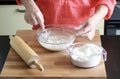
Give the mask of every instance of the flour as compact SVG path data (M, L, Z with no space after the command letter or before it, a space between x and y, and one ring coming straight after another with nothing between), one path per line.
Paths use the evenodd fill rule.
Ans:
M52 44L56 43L54 44L58 43L56 44L68 42L68 38L64 36L49 36L47 40L47 43L54 43Z
M102 53L102 49L98 46L94 44L85 44L85 45L77 47L73 49L72 49L71 53L72 51L71 55L72 63L77 66L82 67L92 67L98 65L101 59Z
M39 43L44 47L49 50L56 51L60 51L65 49L73 43L74 39L72 37L71 41L70 38L63 35L55 35L53 36L48 36L48 38L46 40L42 39L42 41L39 37Z

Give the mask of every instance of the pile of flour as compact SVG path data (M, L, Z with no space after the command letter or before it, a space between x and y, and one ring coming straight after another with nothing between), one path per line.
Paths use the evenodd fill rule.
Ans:
M83 46L77 47L72 50L71 56L73 64L74 64L81 67L81 66L84 67L90 67L95 65L99 63L101 56L102 49L98 46L94 44L84 44Z

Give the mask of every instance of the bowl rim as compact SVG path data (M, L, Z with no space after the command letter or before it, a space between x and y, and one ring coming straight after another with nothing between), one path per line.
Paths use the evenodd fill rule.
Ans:
M95 54L91 56L96 56L96 55L107 55L107 51L103 47L95 43L92 43L92 42L77 42L72 44L72 45L67 48L67 50L71 57L71 54L74 54L74 55L79 56L76 54L70 51L73 50L73 47L80 44L93 44L97 46L100 47L101 50L101 52L103 52L103 53L98 53L98 54ZM107 56L105 56L104 60L105 59L105 62L107 57ZM82 57L88 57L88 56L82 56ZM81 55L80 55L81 56Z
M63 30L63 32L68 32L69 35L70 35L70 37L68 37L70 39L74 41L76 37L74 34L76 34L72 30L68 28L68 29L67 28L61 28L61 27L53 27L51 28L51 27L48 27L48 28L44 29L44 32L51 29L56 30L56 29L59 30L60 29L62 31ZM42 33L42 29L39 28L39 29L37 29L36 34L37 34L37 39L38 39L38 41L42 42L47 44L53 44L53 45L56 45L56 44L65 44L65 43L68 43L69 41L66 42L62 42L62 43L48 43L48 42L41 40L42 38L40 39L39 36L41 35L40 33ZM69 34L69 33L71 33ZM71 34L71 35L70 34ZM63 35L64 36L64 35Z

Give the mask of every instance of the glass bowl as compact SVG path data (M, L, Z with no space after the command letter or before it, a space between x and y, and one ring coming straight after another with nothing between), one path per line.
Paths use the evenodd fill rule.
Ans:
M76 37L75 36L73 31L72 33L72 30L66 28L60 27L49 27L44 30L38 29L37 32L37 36L38 42L39 42L41 46L49 50L54 51L61 51L65 49L71 45L72 45Z
M107 57L107 53L105 49L103 47L93 43L83 42L77 42L79 43L75 43L69 47L68 48L67 50L69 54L73 65L84 68L89 68L97 66L100 62L103 55L103 57L106 62Z

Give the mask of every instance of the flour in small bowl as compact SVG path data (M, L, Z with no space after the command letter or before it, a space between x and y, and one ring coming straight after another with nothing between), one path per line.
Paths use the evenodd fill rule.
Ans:
M71 54L69 55L71 55L72 63L77 66L82 67L92 67L98 65L101 59L102 53L102 49L98 46L94 44L83 44L83 45L75 47L75 48L71 50Z

